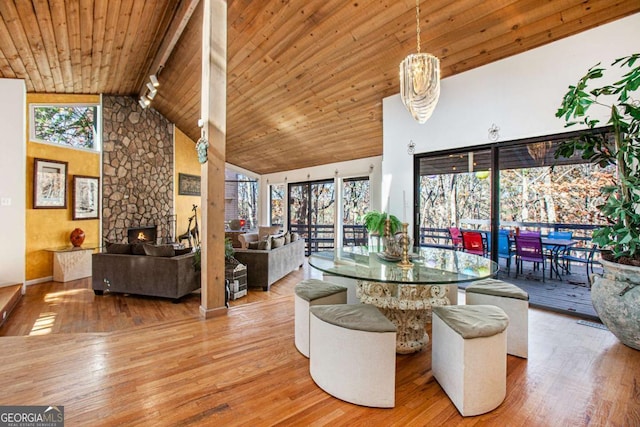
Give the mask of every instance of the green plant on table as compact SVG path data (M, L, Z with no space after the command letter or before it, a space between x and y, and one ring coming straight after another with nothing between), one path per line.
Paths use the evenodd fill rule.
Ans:
M385 223L388 217L390 221L390 233L392 237L401 227L401 223L397 217L393 215L390 215L384 212L380 212L373 210L366 213L364 217L364 224L370 234L377 234L380 236L384 236Z
M581 123L591 129L599 125L599 120L591 118L587 114L591 107L596 106L608 109L608 125L612 128L611 134L584 134L575 139L561 143L555 153L555 157L570 157L576 153L581 153L582 158L602 167L615 164L617 174L615 184L600 189L607 198L598 208L609 223L593 232L593 241L605 249L611 250L615 262L630 264L640 263L640 95L638 91L640 84L640 54L636 53L616 60L610 65L624 69L626 73L614 83L591 88L595 80L603 77L606 70L598 64L588 70L587 74L581 78L575 86L570 86L555 116L565 119L566 127Z

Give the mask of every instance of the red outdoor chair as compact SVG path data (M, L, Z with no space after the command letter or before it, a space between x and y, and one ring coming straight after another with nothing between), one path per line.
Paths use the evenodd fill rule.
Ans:
M455 249L461 249L463 244L462 239L462 235L460 230L456 227L451 227L449 229L448 228L452 243Z
M485 254L485 250L482 233L470 231L462 231L462 244L464 251L473 254L484 256Z
M522 273L522 262L533 262L536 266L542 263L542 278L545 283L545 255L543 251L543 245L540 237L525 236L519 235L521 236L515 236L516 252L516 272L515 276L517 279L518 273Z

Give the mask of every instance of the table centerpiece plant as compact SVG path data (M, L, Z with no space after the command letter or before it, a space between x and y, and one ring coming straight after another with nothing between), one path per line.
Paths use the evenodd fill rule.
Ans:
M367 229L370 236L378 236L378 251L380 244L380 238L383 238L383 244L385 245L384 250L386 250L387 243L384 239L392 239L397 232L401 230L401 221L394 215L373 210L366 213L363 219L364 224ZM389 225L388 236L385 229L386 227L387 220L389 220Z
M640 90L640 53L615 60L610 66L622 68L624 74L613 83L596 87L595 80L602 78L607 70L598 64L590 68L575 86L570 86L555 115L566 122L565 127L580 124L592 130L600 124L599 120L588 115L591 107L601 107L608 111L608 125L612 131L603 133L585 133L572 140L561 143L555 153L555 157L570 157L576 154L602 167L615 165L616 170L615 183L600 189L607 199L597 208L608 223L593 232L593 242L603 249L602 254L603 276L593 276L592 299L595 308L603 323L625 344L640 351Z

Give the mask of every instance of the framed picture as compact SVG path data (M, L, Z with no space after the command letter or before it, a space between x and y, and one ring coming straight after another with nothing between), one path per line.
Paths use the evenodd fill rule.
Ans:
M201 192L201 180L200 176L179 173L178 193L179 195L200 196Z
M99 219L99 178L97 177L74 175L73 178L73 220L94 219Z
M36 158L34 162L33 195L33 209L65 209L67 206L67 162L63 162Z

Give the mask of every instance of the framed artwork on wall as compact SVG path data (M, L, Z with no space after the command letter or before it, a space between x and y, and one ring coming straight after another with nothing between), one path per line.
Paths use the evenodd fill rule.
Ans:
M33 190L33 209L66 209L67 205L67 162L35 158L34 163Z
M99 219L99 178L97 177L74 175L73 178L73 191L72 196L73 204L73 220L95 219Z
M179 195L200 196L201 192L201 180L200 176L179 173L178 193Z

